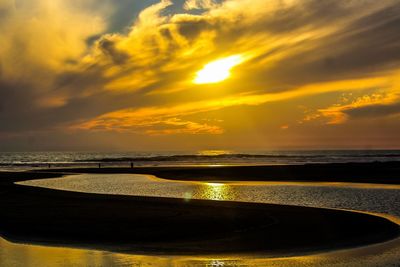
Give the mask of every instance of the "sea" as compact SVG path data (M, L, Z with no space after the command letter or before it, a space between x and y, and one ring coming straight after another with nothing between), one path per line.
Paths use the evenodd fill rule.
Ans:
M272 151L241 151L219 150L203 150L201 151L174 151L152 152L44 152L0 152L0 169L5 169L20 170L48 167L87 167L96 166L100 164L105 167L121 167L133 165L135 166L170 166L193 165L275 165L317 163L371 162L400 161L400 150L320 150Z

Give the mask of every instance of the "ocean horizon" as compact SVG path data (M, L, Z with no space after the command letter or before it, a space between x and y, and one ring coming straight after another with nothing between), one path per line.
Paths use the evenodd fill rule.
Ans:
M171 166L194 165L285 165L315 163L342 163L381 162L400 161L400 150L285 150L251 151L211 150L204 150L200 151L183 151L141 152L70 152L66 151L38 152L0 152L0 169L24 169L50 167L97 167L100 163L102 166L115 167L123 167L132 164L135 166Z

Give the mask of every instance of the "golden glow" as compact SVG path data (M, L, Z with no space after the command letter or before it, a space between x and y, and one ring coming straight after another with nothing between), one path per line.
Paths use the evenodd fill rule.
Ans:
M228 154L232 154L233 152L229 150L201 150L200 152L199 150L197 154L203 156L215 156Z
M181 117L202 113L221 110L228 107L249 106L256 106L272 102L285 101L296 98L332 92L361 91L373 87L388 87L388 77L376 77L371 78L352 80L345 80L311 84L297 88L293 90L275 93L253 94L237 94L219 98L196 101L184 103L180 103L174 106L155 106L143 108L122 109L104 114L90 120L79 123L70 127L71 130L92 130L117 131L121 132L130 131L137 131L149 135L164 134L189 133L196 134L203 133L220 134L224 132L223 124L213 125L202 122L196 127L191 126L190 122L186 122L186 126L179 126L174 116ZM165 131L161 132L147 131L147 128L152 128L158 125L170 125L179 128L172 131ZM239 123L237 116L233 114L233 118ZM204 129L200 131L199 128L202 124ZM213 128L209 126L218 126ZM306 120L311 120L312 118Z
M231 74L230 72L232 68L240 64L244 61L243 57L240 55L234 55L229 57L217 60L205 65L203 69L198 72L194 81L194 83L198 84L202 84L215 83L220 82L229 78Z
M193 198L207 199L214 200L234 200L236 199L236 195L234 189L230 186L226 184L222 183L210 182L208 183L201 183L197 189L195 191L193 195Z

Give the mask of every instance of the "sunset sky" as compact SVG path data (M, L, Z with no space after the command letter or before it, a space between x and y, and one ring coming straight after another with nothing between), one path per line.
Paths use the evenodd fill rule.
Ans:
M219 0L175 0L171 1L139 0L0 0L0 151L23 150L190 150L213 149L247 150L288 149L339 149L400 148L400 0Z

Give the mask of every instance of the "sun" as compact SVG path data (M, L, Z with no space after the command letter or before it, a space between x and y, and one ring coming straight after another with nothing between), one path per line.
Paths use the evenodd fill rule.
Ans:
M227 79L231 76L230 70L234 67L240 64L244 61L243 57L240 55L235 55L228 57L224 58L211 62L204 66L204 68L197 72L196 76L193 83L200 84L217 83Z

